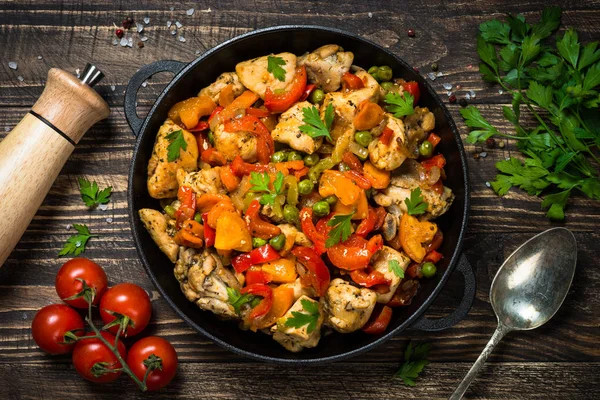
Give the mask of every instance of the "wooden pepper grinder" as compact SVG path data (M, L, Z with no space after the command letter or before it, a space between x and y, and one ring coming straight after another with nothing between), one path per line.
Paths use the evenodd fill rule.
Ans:
M85 69L80 80L68 72L54 68L49 70L47 83L41 96L30 111L0 143L0 266L2 266L28 226L75 146L88 129L97 122L108 117L110 111L107 104L92 87L105 76L94 65L88 64Z

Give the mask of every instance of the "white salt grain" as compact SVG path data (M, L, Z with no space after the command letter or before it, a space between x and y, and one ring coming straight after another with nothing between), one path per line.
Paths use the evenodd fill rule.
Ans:
M140 39L142 42L146 42L148 39L149 38L145 36L141 36Z
M441 77L445 75L440 71L441 72L437 72L436 75L436 77Z
M188 9L186 12L186 15L191 16L193 15L195 10L193 9L195 8L190 8L192 9Z
M136 25L136 29L138 33L141 33L144 29L144 27L142 23L137 23Z
M465 98L467 100L471 100L471 98L470 93L466 93Z
M99 204L98 208L102 211L106 211L108 209L108 205L106 204Z
M167 24L168 29L169 28L172 26L172 22L171 21L167 21L166 26Z
M116 86L115 85L111 85L110 87L111 91L115 92L114 91L116 90Z
M146 25L149 24L150 20L150 18L148 17L144 17L143 20Z
M38 56L37 57L38 60L42 60L44 58L40 55Z
M180 42L184 42L185 44L186 40L185 37L181 36L179 36L178 39Z
M113 222L113 218L109 217L107 219L106 217L106 221L107 223L111 223Z
M196 50L195 53L196 55L200 55L201 53L201 51L200 50Z
M454 93L451 91L449 91L446 93L448 97L451 97Z
M113 45L115 46L119 44L119 39L115 38L114 38L112 42Z
M445 90L451 90L453 86L452 84L448 83L444 83L443 86Z
M77 78L81 77L80 76L80 70L78 67L75 71Z
M429 72L427 75L428 78L433 81L436 79L436 75L432 72Z
M23 82L24 80L25 79L21 76L19 76L17 77L18 81Z
M470 90L469 93L471 97L471 98L475 98L476 96L476 94L474 90Z
M147 87L148 83L149 82L145 81L142 83L142 87Z
M122 47L126 47L128 43L128 39L126 37L122 37L120 40L120 44Z
M70 230L72 226L71 224L67 224L66 226L66 230Z
M368 12L368 17L370 18L374 17L373 16L372 12Z
M182 28L183 24L178 21L176 21L175 24L178 29L181 28Z
M174 11L174 7L172 6L170 7L169 8L170 11Z
M478 155L481 155L479 156L483 158L487 157L487 152L482 152Z
M177 31L175 27L174 29L170 31L171 35L174 35L172 36L176 35Z
M489 189L491 186L490 182L486 181L485 184Z
M17 70L18 68L18 64L16 62L12 61L8 63L9 68L14 69L12 70Z
M502 89L499 89L498 92L501 96L504 92Z
M5 128L4 126L4 131L7 132L8 132L12 129L10 127L6 126Z
M133 37L129 37L127 42L127 46L132 48L133 46Z

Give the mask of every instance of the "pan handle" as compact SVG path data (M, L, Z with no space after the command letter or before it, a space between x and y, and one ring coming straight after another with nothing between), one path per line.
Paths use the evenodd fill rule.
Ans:
M124 107L126 119L134 134L136 137L139 133L144 120L137 115L137 92L144 82L152 76L161 72L170 72L176 75L187 65L186 63L172 60L161 60L142 66L133 76L127 86L125 94Z
M425 331L438 331L446 329L455 325L461 321L468 313L472 305L476 292L476 279L472 268L464 254L461 254L456 270L463 275L464 283L464 289L463 296L459 305L452 313L444 317L436 319L430 319L424 316L418 319L410 328Z

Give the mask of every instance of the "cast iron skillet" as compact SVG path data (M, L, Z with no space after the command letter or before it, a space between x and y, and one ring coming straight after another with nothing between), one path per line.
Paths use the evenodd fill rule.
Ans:
M311 26L280 26L251 32L230 40L208 51L189 64L176 61L159 61L142 67L133 77L127 87L125 99L125 111L127 119L137 139L129 176L128 202L133 237L140 258L150 278L171 307L193 328L220 345L236 353L264 361L294 364L314 364L340 360L363 352L383 343L407 328L426 330L443 330L459 322L469 312L475 293L475 281L472 269L461 251L467 220L469 205L469 183L464 150L459 135L448 111L428 83L405 62L387 50L356 35L335 29ZM420 106L426 106L434 113L436 120L436 133L442 137L440 148L447 160L447 185L455 192L456 199L450 210L437 221L445 236L441 251L444 256L438 267L438 274L431 280L422 280L420 289L410 306L394 309L394 315L386 334L379 336L370 336L361 332L349 334L332 334L321 339L318 347L291 354L265 334L240 331L236 323L221 321L211 313L203 311L185 298L173 273L173 265L154 243L138 217L138 210L146 207L160 209L158 201L149 196L146 188L147 166L158 129L166 118L168 110L177 102L196 95L200 89L212 83L221 72L232 71L238 62L270 53L291 52L298 55L330 43L338 44L355 55L354 64L367 68L373 65L388 65L393 68L394 76L419 82L421 89ZM455 268L464 276L465 286L462 300L457 309L446 317L435 320L426 319L423 315ZM145 119L139 118L136 113L136 95L141 84L157 72L172 72L175 76L161 94Z

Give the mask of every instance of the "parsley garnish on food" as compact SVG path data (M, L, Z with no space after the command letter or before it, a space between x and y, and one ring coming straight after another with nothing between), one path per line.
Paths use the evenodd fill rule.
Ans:
M500 195L505 195L513 185L532 195L543 196L542 208L547 210L547 217L554 220L564 220L564 210L572 191L578 191L593 199L600 200L600 174L598 170L600 159L596 154L600 141L600 115L597 110L600 103L600 52L597 41L586 44L580 43L576 30L568 29L554 38L550 38L560 25L561 11L559 7L548 7L543 11L539 22L531 26L522 15L508 16L506 22L494 20L481 24L477 44L477 51L482 61L479 68L483 79L500 85L504 92L512 97L511 106L503 106L504 117L514 127L515 135L508 135L500 132L482 116L478 109L472 106L460 110L467 125L474 129L467 138L468 143L483 142L492 137L514 138L523 157L499 161L496 166L500 172L490 186ZM528 112L539 125L521 124L521 110Z
M405 275L404 274L404 270L401 268L400 263L396 260L389 260L388 265L388 267L389 271L393 272L398 278L403 279Z
M252 303L256 296L249 294L242 294L234 288L227 287L226 289L228 296L228 302L232 305L234 309L236 314L240 314L240 309L243 305L248 303Z
M277 195L281 194L282 189L283 185L284 176L282 172L278 171L276 175L273 184L274 191L269 188L270 181L270 177L266 172L262 174L255 172L251 172L250 182L253 186L249 190L256 192L267 192L262 195L260 200L260 204L264 205L268 204L273 205Z
M323 122L320 117L318 108L314 106L303 108L303 122L306 124L299 127L300 131L307 134L312 138L325 137L330 140L332 140L330 132L334 117L334 108L332 103L329 103L325 111L325 119Z
M306 313L297 311L292 311L292 317L288 318L285 322L285 326L295 328L300 328L304 326L308 325L306 331L309 335L315 330L318 320L320 316L318 304L319 303L304 299L301 302L303 309Z
M413 347L411 340L404 354L404 359L405 361L395 375L396 377L400 377L406 386L414 386L416 385L415 381L424 368L430 362L426 359L430 349L430 343L423 343Z
M86 244L91 237L95 237L97 235L91 235L90 231L86 225L74 224L72 225L77 231L79 233L68 238L62 249L58 255L61 256L68 255L72 255L76 256L80 254L85 251Z
M351 221L353 214L346 215L336 215L327 222L327 226L333 227L330 231L326 240L325 245L327 248L331 247L340 242L346 241L352 233L352 228Z
M287 65L284 59L280 57L274 56L268 56L267 58L268 64L267 68L268 72L272 74L275 78L282 82L285 81L285 70L280 66Z
M170 143L167 148L168 150L168 161L172 162L176 160L180 157L180 149L187 150L187 143L185 140L183 130L179 129L181 130L174 131L167 135L166 139L170 141Z
M79 177L78 180L80 191L81 197L86 206L90 207L94 207L100 204L105 204L109 202L109 198L111 195L112 187L110 186L100 191L97 182L90 183L90 181L85 178Z
M417 215L425 213L428 207L428 203L426 203L421 195L421 189L418 187L411 191L410 197L405 199L404 201L407 207L407 211L409 215Z
M401 96L400 94L391 92L387 94L384 99L387 104L387 111L392 112L397 119L404 116L412 115L414 112L413 103L414 105L414 98L408 91L404 91Z

